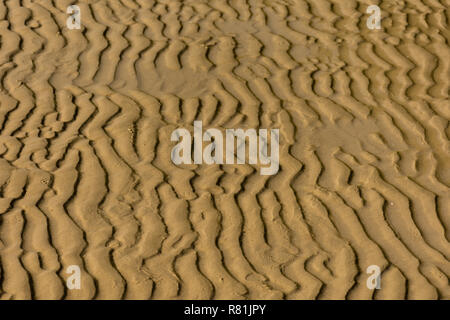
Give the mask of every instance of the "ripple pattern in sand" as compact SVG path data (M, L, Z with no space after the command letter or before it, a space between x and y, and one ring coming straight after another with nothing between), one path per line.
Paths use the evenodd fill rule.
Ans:
M73 0L4 0L0 8L0 299L450 299L450 199L449 0L366 1L362 0L80 0L82 30L66 29L66 9ZM212 128L280 128L280 172L274 176L262 176L252 165L174 165L170 158L172 130L192 126L195 119ZM368 30L366 8L372 4L379 4L383 17L381 30ZM67 266L79 265L82 271L81 290L66 289ZM368 290L366 268L371 265L381 266L382 289Z

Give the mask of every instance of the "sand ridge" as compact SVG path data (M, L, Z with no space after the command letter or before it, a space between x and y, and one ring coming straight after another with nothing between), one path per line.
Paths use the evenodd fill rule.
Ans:
M0 3L0 299L450 299L450 254L449 49L450 0L369 1L365 0L66 0L6 0ZM171 160L171 133L178 128L192 128L197 119L207 128L254 128L280 129L280 170L275 176L262 176L254 165L175 165ZM380 31L367 28L367 6L378 4L383 17ZM74 3L81 8L81 30L68 30L66 8ZM68 290L66 269L73 264L81 268L81 289ZM381 268L381 290L368 289L366 269L373 264Z

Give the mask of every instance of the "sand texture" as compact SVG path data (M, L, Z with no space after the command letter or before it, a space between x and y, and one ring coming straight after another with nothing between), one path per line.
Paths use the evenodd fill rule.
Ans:
M0 299L450 299L450 126L449 80L450 76L450 0L1 0L0 11ZM257 164L173 164L171 133L178 128L192 130L194 121L200 120L205 128L279 129L279 173L261 176ZM68 29L66 7L75 4L81 8L81 29ZM381 29L368 29L368 5L379 5L382 14ZM75 265L81 268L81 289L67 288L67 267ZM381 269L381 289L369 289L367 267L375 265Z

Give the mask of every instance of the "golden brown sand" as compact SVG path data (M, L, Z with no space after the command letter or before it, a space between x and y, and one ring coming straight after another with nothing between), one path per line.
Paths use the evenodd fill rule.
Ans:
M450 175L449 128L450 0L78 0L3 0L0 4L0 299L450 299ZM262 176L254 165L174 165L171 160L171 132L179 127L191 128L195 119L212 128L280 128L280 171L274 176ZM368 29L366 8L373 3L381 7L382 30ZM73 3L81 8L81 30L68 30L66 8ZM81 289L67 289L67 268L73 264L81 267ZM381 268L381 289L368 289L366 269L373 264Z

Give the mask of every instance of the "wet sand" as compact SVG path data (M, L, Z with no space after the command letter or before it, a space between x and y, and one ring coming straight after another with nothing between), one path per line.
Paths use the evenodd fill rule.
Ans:
M7 0L0 2L0 299L450 299L450 167L449 128L450 0L363 1L359 0L78 0ZM271 176L261 175L257 164L173 164L171 133L178 128L192 129L194 121L202 121L205 128L279 129L279 172ZM81 8L81 30L68 30L66 8L74 3ZM366 7L377 3L382 14L381 29L368 29ZM67 289L68 266L81 267L81 289ZM368 266L380 266L381 289L368 289Z

